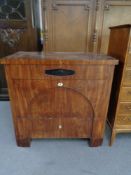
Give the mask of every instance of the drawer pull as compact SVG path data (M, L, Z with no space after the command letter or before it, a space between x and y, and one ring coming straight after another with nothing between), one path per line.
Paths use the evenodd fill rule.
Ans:
M63 87L64 84L61 82L60 82L56 85L59 87Z
M60 126L57 128L62 129L62 125L58 125Z
M49 70L45 70L45 74L49 75L62 76L67 76L75 74L75 71L74 70L62 69L51 69Z

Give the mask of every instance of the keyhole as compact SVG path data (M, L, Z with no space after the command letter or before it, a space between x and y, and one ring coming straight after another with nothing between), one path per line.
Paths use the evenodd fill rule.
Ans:
M62 129L62 125L59 125L59 129Z

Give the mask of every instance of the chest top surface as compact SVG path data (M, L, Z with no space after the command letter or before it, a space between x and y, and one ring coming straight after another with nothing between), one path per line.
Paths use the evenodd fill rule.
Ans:
M118 64L118 60L110 56L108 56L104 54L100 54L90 53L86 54L78 53L60 53L62 52L56 53L51 53L45 54L42 52L17 52L17 53L10 55L0 60L0 64L20 64L24 65L29 64L43 64L48 65L59 64L63 64L67 65L69 64L73 65L78 64L105 64L114 65Z

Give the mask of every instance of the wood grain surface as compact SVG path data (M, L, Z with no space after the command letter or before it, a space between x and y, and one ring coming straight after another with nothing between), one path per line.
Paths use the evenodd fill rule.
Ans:
M21 52L3 59L1 60L1 64L5 64L6 76L8 84L13 116L16 138L18 146L30 146L30 140L33 138L90 138L90 146L97 146L101 145L103 138L106 119L111 88L114 69L114 66L119 63L117 60L111 57L104 55L89 54L85 55L78 54L52 54L43 56L36 53L27 53ZM60 70L59 75L47 75L45 70L55 70ZM75 73L71 75L60 76L64 70L65 71L71 70Z
M108 55L113 56L119 59L119 64L116 69L114 75L113 86L111 96L109 111L108 117L109 125L111 126L112 130L112 134L110 142L110 145L112 145L116 136L117 133L120 133L131 132L131 105L131 99L130 95L131 83L131 64L130 66L131 60L131 55L130 51L131 45L131 25L121 25L119 26L111 27L111 31L110 38L109 46Z

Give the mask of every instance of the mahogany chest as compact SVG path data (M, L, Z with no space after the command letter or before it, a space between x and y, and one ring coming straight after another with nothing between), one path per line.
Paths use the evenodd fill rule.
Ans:
M19 146L30 146L31 139L36 138L90 138L90 146L98 146L102 143L106 119L111 88L115 64L119 64L117 60L111 57L104 55L99 55L90 53L88 54L59 53L49 54L45 55L41 53L29 52L20 52L1 59L1 64L4 64L9 91L11 105L17 144Z

